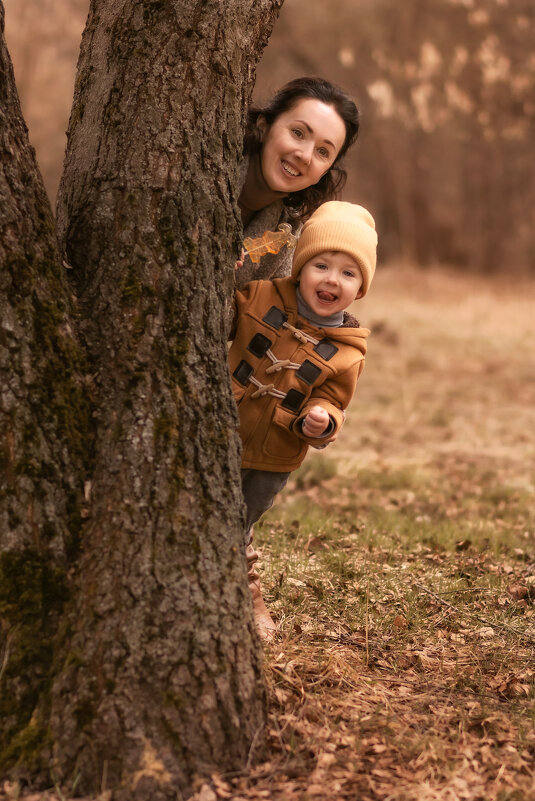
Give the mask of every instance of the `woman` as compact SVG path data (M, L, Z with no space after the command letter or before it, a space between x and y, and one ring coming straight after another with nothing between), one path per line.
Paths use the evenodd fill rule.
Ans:
M267 230L275 231L282 222L290 223L294 235L299 235L303 223L322 203L334 199L345 183L347 173L340 166L339 162L358 136L359 114L356 106L349 96L338 87L323 79L312 77L303 77L287 83L264 108L253 107L249 110L244 145L245 156L241 174L241 189L238 203L241 213L245 236L254 238L262 235ZM237 262L236 284L238 289L251 280L282 277L291 273L292 253L285 247L277 254L266 254L257 265L247 257ZM276 627L263 601L258 573L255 566L259 554L252 545L252 531L246 550L249 586L251 591L255 622L261 638L268 641L273 638Z
M241 173L241 189L238 201L244 228L244 236L259 237L267 230L275 231L281 222L290 223L294 234L299 235L303 221L323 202L334 199L345 183L346 173L339 162L358 136L359 115L356 105L343 90L322 78L304 77L293 80L281 88L264 108L253 107L249 110L244 145L245 156ZM284 248L277 254L266 254L257 266L247 257L237 264L237 286L242 286L250 280L280 277L290 274L292 253Z

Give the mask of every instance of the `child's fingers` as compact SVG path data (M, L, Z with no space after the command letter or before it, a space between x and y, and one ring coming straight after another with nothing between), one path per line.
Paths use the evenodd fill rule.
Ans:
M240 257L236 262L235 265L235 269L237 270L243 267L245 256L245 251L242 247Z
M322 407L316 406L309 411L303 421L302 430L305 436L319 436L325 431L329 423L329 415Z
M310 419L314 421L319 423L321 422L325 424L328 422L329 416L326 410L319 406L316 406L311 408L307 415L306 419Z
M319 437L322 435L324 428L322 425L316 426L309 426L303 425L302 432L305 436L314 438Z

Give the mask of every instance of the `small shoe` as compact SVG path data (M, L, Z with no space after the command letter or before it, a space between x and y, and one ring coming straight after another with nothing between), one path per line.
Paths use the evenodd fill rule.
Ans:
M259 557L259 553L254 547L252 543L253 537L251 532L250 541L246 548L246 555L248 575L248 580L253 606L254 620L260 639L264 642L269 642L273 641L277 628L276 624L271 617L263 599L261 590L259 574L255 565Z
M264 642L272 642L275 636L277 627L274 621L271 617L261 594L260 582L258 578L251 580L250 577L249 584L253 605L254 620L260 639Z

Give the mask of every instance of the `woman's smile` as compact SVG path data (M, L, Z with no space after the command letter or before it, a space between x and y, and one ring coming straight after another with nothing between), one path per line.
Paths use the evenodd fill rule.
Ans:
M300 172L289 164L286 160L282 160L281 163L283 168L285 172L295 177L299 176Z

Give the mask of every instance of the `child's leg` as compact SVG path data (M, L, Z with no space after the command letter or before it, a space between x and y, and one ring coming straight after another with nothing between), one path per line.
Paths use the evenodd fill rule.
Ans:
M259 555L252 543L253 537L253 524L272 506L275 496L285 485L290 474L246 469L241 471L242 477L242 489L246 505L246 554L249 586L251 593L255 622L261 639L269 641L273 638L276 626L269 613L262 598L259 575L256 569L255 564L258 559Z
M285 473L247 469L243 469L241 473L242 481L242 491L246 506L246 546L250 542L252 525L273 505L274 497L284 488L291 473Z

